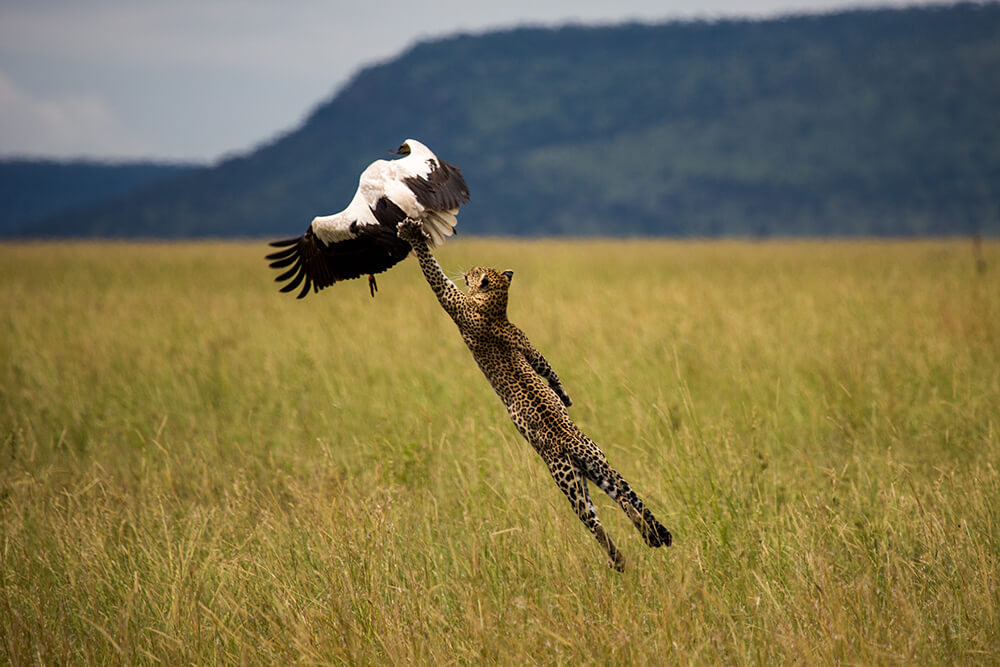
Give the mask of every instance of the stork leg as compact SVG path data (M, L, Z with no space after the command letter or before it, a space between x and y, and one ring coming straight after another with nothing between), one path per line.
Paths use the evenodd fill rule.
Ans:
M376 293L378 290L377 283L374 274L369 274L368 278L369 282L369 286L371 295L374 299Z

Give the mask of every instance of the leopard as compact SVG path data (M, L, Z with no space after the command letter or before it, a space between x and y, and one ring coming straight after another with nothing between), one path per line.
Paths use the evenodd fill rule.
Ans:
M524 332L507 319L508 295L514 271L477 266L464 272L467 293L460 290L444 272L428 247L428 237L418 222L408 218L397 225L397 236L410 244L424 276L442 307L457 326L464 342L487 380L504 405L516 429L541 457L558 487L566 497L579 518L605 551L612 569L624 572L625 560L599 519L587 484L592 482L616 502L639 531L648 546L653 548L672 545L672 535L654 516L623 477L610 465L604 453L571 419L567 409L573 404L552 366L532 344Z

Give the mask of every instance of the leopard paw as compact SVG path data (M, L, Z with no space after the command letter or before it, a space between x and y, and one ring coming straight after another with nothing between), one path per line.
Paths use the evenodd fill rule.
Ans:
M422 225L419 221L414 220L409 217L397 224L397 234L399 238L412 244L415 242L426 242L429 237L423 230Z

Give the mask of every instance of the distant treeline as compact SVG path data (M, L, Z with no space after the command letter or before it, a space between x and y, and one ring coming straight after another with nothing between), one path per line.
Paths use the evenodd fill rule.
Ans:
M141 163L106 163L90 161L62 161L26 160L0 160L0 234L8 234L31 227L37 222L53 216L80 210L84 223L78 233L91 236L86 210L102 202L134 193L151 184L191 170L189 166L173 164Z
M301 127L258 149L209 169L181 173L131 196L67 215L52 216L34 230L57 235L174 236L285 235L302 230L314 215L340 209L352 197L361 168L411 136L463 168L473 196L460 218L460 231L470 234L740 236L795 235L945 235L1000 232L1000 4L964 4L897 10L866 10L764 21L732 20L604 27L524 28L478 35L462 35L416 45L391 61L363 70L333 98L316 109Z

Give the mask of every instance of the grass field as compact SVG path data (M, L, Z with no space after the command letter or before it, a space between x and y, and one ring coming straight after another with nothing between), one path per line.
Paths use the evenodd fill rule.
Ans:
M454 276L475 263L514 269L510 314L554 366L575 403L570 412L674 535L674 547L651 551L610 498L595 496L603 522L627 559L627 572L616 574L552 482L542 462L514 428L411 260L383 276L374 301L360 280L300 301L277 293L260 243L0 245L0 662L15 663L543 663L997 663L1000 648L1000 244L985 243L986 272L976 272L970 242L720 243L464 241L440 249L440 263Z

